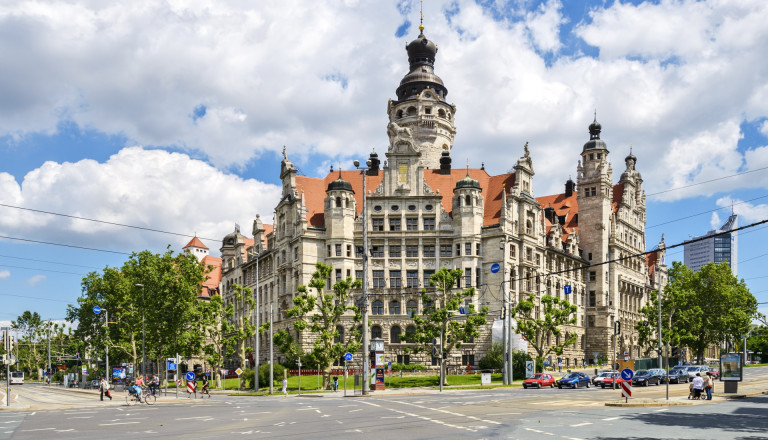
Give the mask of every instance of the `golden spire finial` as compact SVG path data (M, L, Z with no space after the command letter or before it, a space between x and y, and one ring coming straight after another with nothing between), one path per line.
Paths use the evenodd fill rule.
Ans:
M423 0L420 0L420 24L419 29L422 34L424 29L423 20L424 16L423 15Z

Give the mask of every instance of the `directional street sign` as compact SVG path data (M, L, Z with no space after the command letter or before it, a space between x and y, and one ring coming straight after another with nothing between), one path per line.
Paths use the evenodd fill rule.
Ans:
M564 289L564 294L567 295L571 294L572 292L572 286L570 285L566 285L562 288Z
M498 273L500 269L500 265L497 263L495 263L491 265L491 272L494 273Z
M185 377L187 381L193 381L195 378L195 373L190 371L186 373Z
M168 364L167 369L171 371L175 371L177 370L177 366L174 362L168 361Z
M621 377L626 381L631 381L633 377L634 373L632 369L628 368L625 368L625 369L621 371Z
M93 312L96 314L100 314L101 310L102 309L98 306L94 306L93 308Z
M347 352L345 355L345 360L347 361L351 361L353 360L353 356L352 353Z

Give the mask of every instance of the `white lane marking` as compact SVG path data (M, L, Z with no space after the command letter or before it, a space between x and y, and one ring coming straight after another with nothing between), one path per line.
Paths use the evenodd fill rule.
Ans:
M583 422L583 423L572 425L570 426L574 427L577 427L590 425L593 423L591 422Z
M22 432L26 432L41 431L51 430L55 430L57 428L40 428L38 429L34 429L22 430Z
M348 411L351 413L351 412L355 412L362 411L362 409L357 409L353 410Z
M63 430L56 430L56 432L70 432L75 430L73 429L67 429Z
M405 418L405 415L402 415L398 416L381 416L382 419L400 419Z
M622 418L620 417L612 417L608 418L604 418L601 420L606 421L611 421L616 420Z
M343 424L344 423L339 420L337 420L335 421L339 424Z
M14 423L21 422L21 420L12 420L10 421L0 422L0 424L10 423Z
M355 407L358 405L342 405L338 406L339 408L350 407Z
M35 412L33 412L29 415L32 416L36 414L36 410Z
M412 404L407 402L399 401L392 401L401 404L415 406L422 409L437 411L443 413L459 417L465 417L487 423L499 425L502 422L492 421L493 420L480 419L475 417L440 409L427 407L425 406Z
M542 433L544 432L536 429L530 428L525 428L526 430L537 433Z
M108 423L103 423L98 425L101 426L107 426L116 425L133 424L137 424L141 422L136 421L132 421L130 422L126 422Z
M92 418L95 416L76 416L74 417L70 417L70 419L85 419Z
M310 407L306 408L299 408L295 409L298 411L311 410L315 410L317 409L313 407Z
M284 426L286 422L277 422L279 423L275 423L274 426Z
M656 412L664 412L670 410L667 408L661 408L663 409L658 409L654 411Z
M181 420L185 420L204 419L211 419L211 417L209 416L197 416L193 417L179 418L174 419L178 421Z
M388 407L387 409L394 412L405 415L418 418L427 421L443 425L447 427L473 432L477 432L477 430L471 427L467 427L458 425L451 424L441 420L431 419L427 417L421 416L392 408ZM380 406L375 404L367 402L360 402L362 403L374 406Z
M486 414L486 416L495 416L512 415L518 415L521 413L514 412L510 412L508 413L498 413Z
M318 413L321 413L321 411L317 409L314 410Z

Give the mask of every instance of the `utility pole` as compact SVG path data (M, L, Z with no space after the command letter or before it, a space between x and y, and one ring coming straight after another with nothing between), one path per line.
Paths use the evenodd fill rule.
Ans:
M509 365L508 332L508 317L509 313L507 295L505 286L506 278L506 241L504 236L500 242L500 249L502 254L501 281L502 307L503 334L502 337L503 351L502 374L503 384L507 385L511 384L508 378Z
M363 374L362 395L368 395L370 389L369 370L370 370L368 357L369 353L368 305L368 254L367 231L367 204L366 181L367 173L370 168L371 162L369 159L366 163L366 167L361 169L359 161L355 160L353 165L362 172L363 202L361 213L362 220L363 262L362 297L363 319L362 327L363 337L362 343L363 358Z
M51 359L50 340L51 320L49 317L48 321L47 334L47 372L49 378L51 374Z
M272 395L273 393L273 367L274 363L273 342L273 305L274 304L270 303L270 324L269 328L270 342L270 361L269 394Z
M255 335L254 378L254 391L258 392L259 388L259 316L260 312L259 305L259 251L262 243L254 243L256 250L256 285L254 290L255 300L255 322L256 330Z

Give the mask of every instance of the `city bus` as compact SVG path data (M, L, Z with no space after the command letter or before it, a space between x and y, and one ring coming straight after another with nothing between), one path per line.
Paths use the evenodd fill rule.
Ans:
M9 374L11 374L9 382L10 385L20 385L24 384L24 372L20 371L14 371Z

